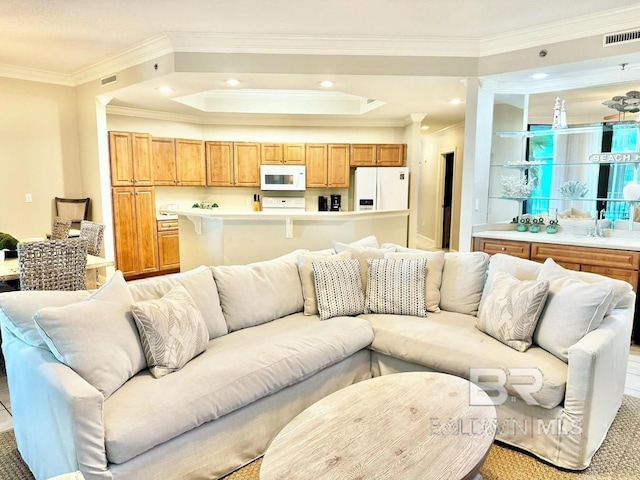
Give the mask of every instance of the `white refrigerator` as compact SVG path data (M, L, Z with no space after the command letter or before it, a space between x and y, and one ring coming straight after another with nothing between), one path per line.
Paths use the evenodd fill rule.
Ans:
M408 208L409 172L408 167L358 167L355 171L354 196L354 210L358 211L369 210L399 210Z

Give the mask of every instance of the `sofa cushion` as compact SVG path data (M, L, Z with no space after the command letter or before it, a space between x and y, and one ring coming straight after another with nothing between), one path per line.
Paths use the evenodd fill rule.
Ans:
M491 287L487 293L485 301L480 305L477 326L480 330L488 334L505 344L521 352L525 351L531 346L533 334L546 301L549 288L549 282L545 280L519 280L507 273L499 270L494 276Z
M233 331L267 322L294 313L302 311L304 304L301 283L296 263L299 252L294 255L289 254L280 258L246 265L220 266L211 267L217 285L220 298L220 302L229 330Z
M176 372L156 380L145 370L130 380L104 403L105 443L108 462L121 463L153 447L207 422L214 420L266 396L306 379L317 372L346 358L370 344L374 334L366 321L350 317L340 317L320 322L318 316L307 316L300 313L211 340L207 350Z
M357 315L364 312L364 293L362 288L359 262L354 259L331 262L319 262L315 261L311 263L314 274L316 292L318 300L319 315L322 320L338 316L351 315Z
M439 251L429 252L416 250L414 251L406 251L406 247L403 251L385 253L384 258L399 259L404 259L427 258L426 295L426 307L429 312L440 312L439 306L441 297L440 291L442 279L442 272L444 264L444 251Z
M435 371L451 374L469 379L470 368L499 368L504 370L518 368L538 368L542 374L543 380L542 388L532 396L542 407L550 409L560 404L564 399L568 368L567 364L545 350L534 345L522 354L477 329L475 317L467 315L442 311L440 315L430 315L425 318L408 316L364 314L358 317L370 321L375 334L371 349L377 352L426 367ZM519 376L507 374L506 390L510 395L519 396L513 385L525 383L530 380Z
M601 323L613 299L613 284L609 282L600 282L589 284L572 274L568 274L549 257L542 266L538 278L550 282L548 299L533 337L535 343L564 361L568 363L568 349L591 331L597 328Z
M316 293L314 274L311 262L316 261L330 261L347 260L351 259L351 252L344 252L337 254L332 250L330 255L319 253L304 253L299 255L297 262L304 300L304 315L318 315L318 301Z
M17 337L31 346L48 349L47 345L37 330L33 317L37 310L46 307L59 307L78 302L88 297L90 293L86 291L18 291L0 294L0 321Z
M207 326L196 304L182 284L174 287L162 298L135 303L130 307L138 329L146 360L151 373L156 379L181 369L186 363L206 349L209 338Z
M174 274L153 277L136 281L128 282L129 288L136 302L161 298L177 285L182 285L193 299L204 319L208 329L210 339L226 334L228 329L221 307L217 286L210 268L205 266L201 266L195 269Z
M477 314L485 282L489 259L489 255L484 252L470 252L460 253L446 252L444 259L444 264L442 276L440 308L447 311L473 315Z
M427 258L405 259L386 259L368 259L368 278L365 305L365 313L384 313L406 315L413 315L423 317L427 315L425 295L426 291L425 287L427 274Z
M54 356L61 362L69 366L107 398L126 381L147 366L137 329L130 310L133 300L119 271L102 287L87 300L60 307L44 307L33 316L39 332Z

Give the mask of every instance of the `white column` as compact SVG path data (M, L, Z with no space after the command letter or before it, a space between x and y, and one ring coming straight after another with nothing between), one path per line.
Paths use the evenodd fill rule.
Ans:
M406 132L407 146L407 164L410 170L409 181L409 205L410 213L409 217L407 245L411 248L415 248L416 240L418 229L419 190L420 180L421 138L421 123L427 114L417 113L415 114L410 114L411 123L407 126Z
M467 79L467 90L465 120L465 136L464 143L460 221L460 229L458 251L463 252L470 251L472 247L472 225L487 223L491 144L493 116L494 93L482 89L479 79Z

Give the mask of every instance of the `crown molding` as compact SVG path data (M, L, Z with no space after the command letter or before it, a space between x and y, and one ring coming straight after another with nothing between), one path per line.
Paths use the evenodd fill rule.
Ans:
M173 53L174 49L170 43L168 38L164 33L141 42L123 51L108 57L102 60L72 73L73 84L77 86L129 68L164 55Z
M328 127L358 127L399 128L405 126L403 120L387 119L362 119L331 117L327 118L311 118L304 116L260 115L261 116L247 115L219 116L200 116L147 110L128 107L106 105L106 111L108 115L117 115L140 118L206 125L243 125L266 126L305 126Z
M596 35L613 33L636 28L640 25L640 5L620 8L601 13L582 16L563 21L548 23L540 26L517 30L512 32L481 39L479 43L479 57L500 54L534 47L589 37Z
M72 80L71 76L64 74L15 66L3 64L0 64L0 77L5 77L23 80L66 86L75 86Z

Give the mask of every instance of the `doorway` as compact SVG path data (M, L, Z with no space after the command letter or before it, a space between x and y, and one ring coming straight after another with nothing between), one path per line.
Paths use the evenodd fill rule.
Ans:
M443 187L442 216L442 232L441 249L450 249L451 233L452 204L453 198L454 163L454 152L443 153L442 157L444 161Z

